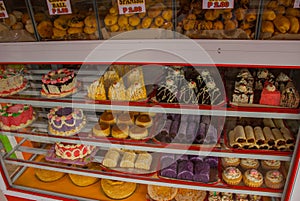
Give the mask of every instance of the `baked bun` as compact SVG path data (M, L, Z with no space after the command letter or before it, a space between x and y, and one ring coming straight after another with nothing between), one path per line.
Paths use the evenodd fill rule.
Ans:
M52 182L57 180L61 178L66 174L62 172L60 172L49 170L36 168L35 170L35 174L39 180L40 180L44 182ZM47 161L43 158L39 161L41 162L45 162Z
M101 179L101 187L106 196L113 199L124 199L132 195L136 189L137 185L136 183L119 181L112 180L106 179Z
M147 185L149 186L147 187L148 195L154 200L165 201L174 199L178 191L178 189L176 188L164 186Z
M147 128L139 126L133 125L135 126L132 126L129 130L129 135L131 139L137 139L137 140L146 138L148 136L148 132Z
M270 21L263 21L262 24L262 32L265 33L274 33L274 24Z
M134 124L134 116L129 113L123 113L119 115L117 119L117 124L121 124L132 125Z
M116 118L113 113L109 112L104 112L100 117L100 123L103 122L108 124L111 125L116 123Z
M275 27L277 28L279 32L284 33L288 32L288 29L289 31L291 25L290 21L287 17L280 15L276 17L273 22L274 22Z
M152 119L149 115L145 114L141 115L140 115L137 117L135 122L137 126L142 126L147 128L151 126L152 126Z
M119 124L117 125L113 125L112 130L112 137L120 139L126 139L128 137L129 133L129 129L128 125L124 124Z
M97 122L96 126L95 124L92 130L94 135L97 136L106 136L106 137L110 135L110 125L104 122L102 122L98 124Z

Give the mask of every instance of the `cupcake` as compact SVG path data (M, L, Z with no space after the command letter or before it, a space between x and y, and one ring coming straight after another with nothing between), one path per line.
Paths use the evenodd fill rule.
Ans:
M263 183L263 176L260 172L255 169L248 169L244 174L243 178L244 184L250 187L260 187Z
M267 172L265 176L265 185L270 188L275 189L279 189L283 187L284 185L284 177L282 173L277 170L271 170Z
M230 167L228 166L237 167L240 163L240 159L238 158L233 158L225 157L223 158L222 159L222 163L223 167Z
M257 169L259 166L259 161L256 159L241 159L240 164L240 165L244 170L251 169Z
M261 163L263 169L268 170L276 170L280 168L281 164L282 163L278 160L262 160Z
M237 185L241 182L242 178L242 174L238 168L234 167L228 167L223 171L222 176L223 180L228 184L233 185Z

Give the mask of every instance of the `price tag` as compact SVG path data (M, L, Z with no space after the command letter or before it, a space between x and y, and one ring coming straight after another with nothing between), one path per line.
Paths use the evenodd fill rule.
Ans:
M55 15L70 14L72 13L71 7L70 0L47 0L47 3L50 16L51 15Z
M8 14L4 3L3 1L0 1L0 18L8 18Z
M234 0L203 0L203 4L202 8L205 9L230 9L234 8Z
M125 14L138 13L142 13L146 12L145 4L145 0L118 0L119 15L120 14Z
M294 4L294 8L300 8L300 0L295 0Z

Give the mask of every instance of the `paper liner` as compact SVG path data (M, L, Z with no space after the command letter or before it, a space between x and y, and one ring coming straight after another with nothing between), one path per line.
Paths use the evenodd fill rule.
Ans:
M7 92L0 92L0 97L4 97L16 94L22 91L27 87L27 83L28 83L27 79L23 78L23 83L20 88L12 90L13 91Z
M91 162L94 158L94 157L98 150L97 148L93 148L95 149L88 155L83 158L81 158L73 160L68 159L64 159L56 155L55 150L55 145L53 145L47 152L46 156L45 157L46 160L53 162L68 164L75 165L83 166L86 165Z

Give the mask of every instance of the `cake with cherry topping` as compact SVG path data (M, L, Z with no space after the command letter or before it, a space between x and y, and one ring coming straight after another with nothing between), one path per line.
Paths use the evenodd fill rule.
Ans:
M15 94L19 92L25 88L27 83L20 71L19 71L5 67L0 67L0 97L11 95Z
M68 136L73 135L77 133L85 126L86 122L86 118L84 115L82 110L80 109L73 108L69 107L54 107L56 108L52 108L48 114L48 131L50 134L62 136Z
M0 111L0 128L6 130L16 130L22 128L23 128L29 125L34 121L35 117L34 111L31 105L15 104L5 104Z
M258 170L254 169L249 169L244 173L243 177L243 180L244 184L250 187L260 187L263 183L263 176Z
M277 189L279 189L283 187L284 185L284 179L285 181L283 174L277 170L271 170L267 172L265 176L265 185L270 188Z
M280 90L279 92L276 88L272 83L266 82L264 87L261 93L261 95L260 99L259 104L268 105L278 106L280 105L281 95Z
M56 143L54 148L55 150L55 154L63 159L73 160L80 159L81 159L91 154L94 149L94 147L89 145L77 144L73 144L59 143L60 142Z
M77 82L76 75L74 71L63 68L64 69L53 70L42 76L42 86L41 95L50 98L65 97L74 93L77 92Z
M242 174L240 170L238 168L234 167L228 167L224 169L222 175L223 180L228 184L233 185L237 185L241 182L242 178Z

